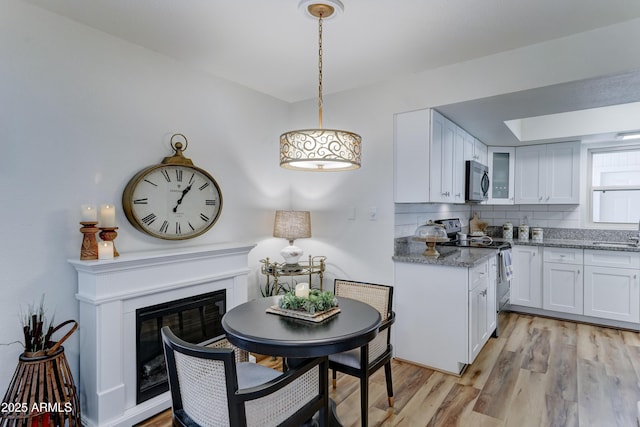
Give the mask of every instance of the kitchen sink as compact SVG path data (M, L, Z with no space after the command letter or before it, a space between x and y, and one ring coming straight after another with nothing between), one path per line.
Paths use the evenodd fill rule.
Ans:
M592 244L599 246L621 247L626 248L640 248L640 247L637 243L633 242L621 242L601 241L596 241Z

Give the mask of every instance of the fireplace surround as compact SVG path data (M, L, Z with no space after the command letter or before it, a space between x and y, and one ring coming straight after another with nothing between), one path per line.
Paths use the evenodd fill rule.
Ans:
M129 427L171 406L169 393L165 392L141 403L137 403L136 311L143 308L223 290L226 296L226 311L247 300L248 254L255 244L230 243L178 249L130 253L123 253L115 259L91 261L69 260L78 273L79 329L80 353L80 373L77 381L81 403L83 425Z

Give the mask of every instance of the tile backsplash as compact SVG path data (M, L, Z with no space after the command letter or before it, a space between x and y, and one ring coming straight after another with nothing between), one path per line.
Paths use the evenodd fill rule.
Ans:
M582 211L580 205L467 205L420 203L408 203L404 204L395 204L395 225L394 238L413 235L417 227L431 220L450 218L460 218L464 231L468 231L469 220L476 211L479 217L493 226L500 226L509 221L515 226L525 223L532 227L554 228L577 229L581 227L581 219Z

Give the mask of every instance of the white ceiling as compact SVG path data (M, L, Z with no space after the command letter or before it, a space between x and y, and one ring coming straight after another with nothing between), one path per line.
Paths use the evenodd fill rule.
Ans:
M372 84L406 74L443 66L626 21L640 17L640 0L343 0L346 9L342 15L325 22L323 38L324 61L323 92L327 94ZM317 22L298 10L298 0L24 0L30 3L120 38L176 59L186 66L197 68L289 102L317 97ZM443 112L467 128L467 109L460 105ZM507 98L493 99L497 115L505 101L516 102ZM538 104L549 105L541 94ZM529 94L524 100L532 102ZM568 90L579 90L578 85Z

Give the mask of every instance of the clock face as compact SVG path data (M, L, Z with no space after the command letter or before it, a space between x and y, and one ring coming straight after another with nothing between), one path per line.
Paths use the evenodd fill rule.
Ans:
M172 240L180 240L195 237L205 232L214 225L220 214L222 206L222 195L216 182L206 171L193 166L171 165L157 165L142 171L132 178L123 194L123 205L126 216L136 228L155 237Z

